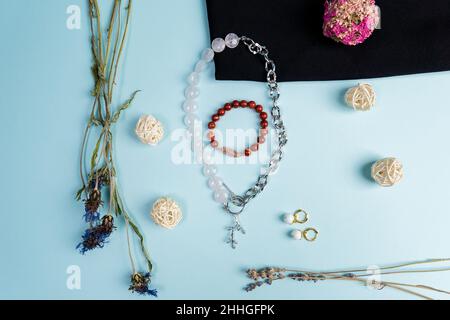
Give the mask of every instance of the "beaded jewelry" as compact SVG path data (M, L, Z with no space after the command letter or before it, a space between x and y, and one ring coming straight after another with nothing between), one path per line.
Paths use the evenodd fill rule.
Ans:
M317 238L319 234L319 232L317 229L313 228L308 228L304 230L293 230L291 233L291 237L295 240L299 240L304 239L309 242L314 242Z
M302 224L306 223L309 219L309 214L305 211L302 209L298 209L292 214L285 214L283 217L283 221L286 223L291 225L294 224L299 223L297 224Z
M261 56L264 60L267 75L266 79L272 104L271 113L273 125L276 133L277 144L264 173L260 174L256 183L240 196L235 193L217 176L218 169L212 162L211 156L206 152L202 152L196 159L203 164L203 173L208 179L208 185L213 190L215 201L223 205L224 209L233 219L232 225L227 228L229 233L227 242L234 249L237 244L235 237L236 232L245 233L239 218L249 202L265 189L269 176L276 171L283 156L282 149L287 142L285 127L281 118L280 109L278 101L280 96L276 73L276 67L274 61L270 59L268 49L245 36L240 37L233 33L229 33L224 39L220 38L213 39L211 47L206 49L202 52L201 58L196 64L193 72L189 75L188 80L189 85L185 91L186 100L182 106L186 114L184 121L187 127L188 136L191 140L194 154L203 150L203 143L201 139L201 131L198 130L200 121L195 113L198 109L197 99L200 92L198 86L200 78L200 74L214 58L215 54L224 51L226 47L232 49L243 43L252 54ZM263 143L269 126L267 113L263 112L262 107L253 102L235 100L230 104L225 104L213 117L207 126L210 130L214 129L218 120L228 111L235 107L254 107L259 114L261 121L262 135L256 143ZM208 136L211 149L214 150L218 148L218 143L215 139L214 132L209 131ZM243 155L249 156L252 151L258 150L258 144L255 144L244 150ZM227 155L237 156L242 154L234 150L228 151Z
M211 117L212 121L208 123L208 127L210 130L208 133L208 138L210 141L211 147L215 149L221 150L224 154L236 158L244 156L248 157L251 155L252 151L255 152L259 150L259 145L264 143L266 139L268 132L267 128L268 126L268 120L267 122L268 114L264 110L262 106L257 104L253 101L248 102L245 100L240 101L236 100L230 103L226 103L223 107L218 109L217 113ZM258 114L261 120L260 125L260 133L255 143L248 147L242 152L239 152L226 147L220 147L219 143L216 139L214 131L216 127L216 123L220 120L220 117L224 116L226 112L231 110L234 108L247 108L255 110Z

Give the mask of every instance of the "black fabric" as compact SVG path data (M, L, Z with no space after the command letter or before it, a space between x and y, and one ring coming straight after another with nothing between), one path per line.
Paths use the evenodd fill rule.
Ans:
M324 0L206 0L208 13L211 39L222 37L231 32L248 36L267 47L277 66L278 79L282 81L359 79L450 70L450 0L378 0L377 5L381 6L381 30L375 30L373 35L365 42L355 47L351 47L339 44L322 35L322 20ZM241 45L236 49L226 51L216 56L216 78L220 80L249 80L264 81L265 77L263 64Z

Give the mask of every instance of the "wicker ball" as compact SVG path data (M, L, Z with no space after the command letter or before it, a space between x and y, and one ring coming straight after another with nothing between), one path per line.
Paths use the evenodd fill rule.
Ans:
M367 84L359 84L358 86L350 88L345 95L345 100L348 106L353 108L354 110L361 111L367 111L371 109L375 105L376 99L375 92L371 85Z
M400 161L395 158L386 158L376 162L372 165L371 174L372 178L380 185L384 187L389 187L394 185L402 179L403 175L403 166Z
M160 121L159 121L150 115L144 115L140 117L136 127L135 131L142 143L154 146L158 144L162 139L164 135L164 129Z
M173 200L166 197L164 197L157 200L154 204L151 212L151 216L154 222L159 225L168 229L171 229L178 225L182 218L182 213L181 209L177 203Z

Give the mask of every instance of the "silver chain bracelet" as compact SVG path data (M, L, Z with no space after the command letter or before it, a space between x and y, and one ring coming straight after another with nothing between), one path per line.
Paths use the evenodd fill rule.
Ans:
M185 120L190 137L194 139L193 148L195 153L198 146L195 142L197 122L201 121L195 116L195 112L198 108L196 99L199 95L199 90L197 86L199 82L199 73L205 69L208 63L213 60L215 53L221 53L226 47L231 48L235 48L242 42L252 54L262 56L264 59L269 96L272 101L271 116L277 139L277 146L270 159L267 170L259 176L255 184L241 195L234 193L226 184L216 177L217 168L202 158L204 166L203 172L209 179L209 184L212 189L216 191L215 196L216 201L223 203L224 208L233 218L233 224L226 229L229 231L227 242L232 248L236 248L237 242L235 238L236 232L246 233L239 220L239 216L244 210L248 203L264 190L268 182L269 176L275 172L278 168L279 164L283 157L283 148L287 142L287 136L284 124L281 118L281 114L279 104L280 93L277 81L276 66L274 61L269 56L269 50L264 46L245 36L239 37L231 32L225 39L217 38L212 43L212 48L205 49L200 60L196 65L194 71L190 74L188 79L189 85L185 92L186 100L182 107L187 113Z

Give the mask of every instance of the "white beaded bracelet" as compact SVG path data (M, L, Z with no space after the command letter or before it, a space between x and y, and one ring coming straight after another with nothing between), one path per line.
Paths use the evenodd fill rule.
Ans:
M224 39L220 38L216 38L212 42L211 48L207 48L202 52L200 60L196 64L194 70L188 77L188 86L185 91L186 100L183 104L183 109L186 113L184 121L192 143L192 148L197 161L203 164L203 173L208 179L208 186L212 189L215 201L224 205L224 209L233 217L233 224L227 228L229 232L228 242L234 249L236 246L235 233L240 232L244 234L245 232L240 223L239 218L249 201L256 197L259 193L263 191L267 184L269 175L276 171L283 155L282 149L287 142L287 137L281 116L278 102L280 95L276 75L276 67L274 61L269 58L269 52L267 48L244 36L240 37L233 33L229 33ZM245 44L251 53L260 55L264 59L267 76L267 82L269 89L269 95L272 101L271 115L276 133L278 144L271 156L267 170L258 177L257 182L242 195L238 195L233 192L229 188L217 174L219 169L212 163L212 156L208 153L202 152L203 146L201 124L200 120L196 114L198 107L197 99L200 93L198 86L200 79L200 73L205 70L209 63L214 59L215 53L219 53L224 51L226 47L233 49L241 43Z

